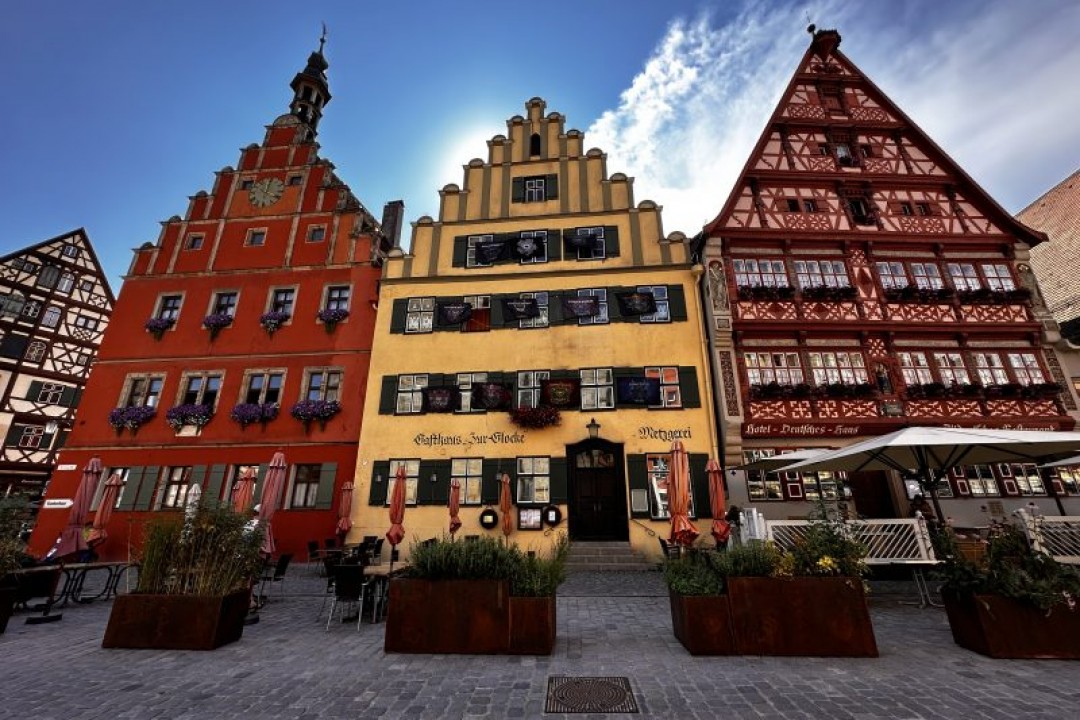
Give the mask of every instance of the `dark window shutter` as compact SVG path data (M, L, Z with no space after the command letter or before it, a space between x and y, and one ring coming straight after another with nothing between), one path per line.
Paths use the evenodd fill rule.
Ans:
M545 176L545 199L549 200L558 199L558 174L549 174Z
M634 315L624 316L621 311L621 307L616 294L626 292L632 292L636 290L636 287L609 287L606 288L607 294L608 314L609 322L624 322L629 321L634 322L638 322L639 316Z
M616 257L620 255L619 234L618 227L614 226L604 226L605 254L606 257Z
M573 292L569 291L558 292L548 291L548 318L549 326L554 326L564 324L565 320L562 313L562 304L561 299L564 293Z
M40 444L38 449L43 450L47 450L51 449L52 441L56 433L46 433L41 436Z
M711 518L711 510L708 477L705 469L708 461L708 454L690 453L689 459L691 490L696 518Z
M17 359L24 357L26 348L29 342L29 337L24 336L9 334L0 339L0 356Z
M120 500L117 510L122 510L129 511L135 508L138 492L145 468L142 466L129 467L124 486L122 489Z
M398 376L394 375L383 376L379 401L379 414L394 414L396 406L396 398L398 383Z
M73 398L69 406L72 407L78 407L82 397L83 393L83 388L76 388Z
M43 382L39 381L32 381L29 386L26 397L26 399L35 402L37 401L43 386Z
M408 303L408 299L395 299L393 305L390 328L391 333L404 333L406 325L406 316Z
M550 458L549 470L550 474L549 479L550 494L551 502L555 504L568 503L567 458Z
M418 505L436 505L434 495L434 483L431 482L430 478L435 471L434 462L421 460L418 471L416 499Z
M316 500L315 505L316 509L328 510L332 507L335 494L335 487L337 468L337 462L335 462L321 464L320 469L319 483L316 494Z
M465 267L467 260L468 239L467 236L459 236L454 238L454 244L452 262L452 267Z
M667 286L670 318L673 321L685 321L688 319L685 295L683 286L679 285Z
M426 468L428 478L428 483L431 487L431 504L438 506L448 506L451 475L451 460L438 460L427 463L427 468L421 465L421 481ZM432 483L430 479L433 473L437 480ZM461 491L461 499L463 502L464 486ZM447 523L449 518L447 514Z
M194 467L193 465L189 479L189 485L198 485L202 489L205 481L207 470L207 466L199 465Z
M631 500L631 507L632 509L632 500L635 490L640 490L645 492L647 497L649 492L646 460L646 456L642 454L636 455L632 454L627 456L628 485L629 485ZM635 511L631 509L631 516L637 518L649 518L650 514L648 510L648 501L644 511Z
M700 392L698 386L698 381L696 368L689 366L678 368L680 388L682 403L682 407L687 408L692 408L701 407Z
M59 432L59 436L54 448L54 449L58 450L63 448L66 444L66 442L71 432L66 430Z
M481 489L481 503L487 505L496 505L499 499L500 491L499 477L504 471L509 473L513 468L505 466L507 461L497 460L490 460L484 459L482 466Z
M71 407L75 406L78 393L78 389L74 387L65 387L61 394L60 405L67 407Z
M562 259L562 249L561 230L557 229L549 229L547 232L547 256L549 261L557 261Z
M502 302L502 298L507 297L515 297L508 295L490 295L490 325L493 329L503 327L505 324Z
M208 481L205 492L205 496L212 501L218 501L221 497L223 484L227 466L223 464L215 464L210 467ZM231 498L226 498L226 500L231 500Z
M134 503L133 510L140 511L150 510L152 505L159 478L160 466L147 466L144 470L136 499Z
M389 461L377 461L372 463L372 471L370 480L369 497L368 502L370 507L379 507L386 504L389 481L389 471L390 465Z
M514 178L512 181L512 202L524 202L525 196L525 182L524 178Z

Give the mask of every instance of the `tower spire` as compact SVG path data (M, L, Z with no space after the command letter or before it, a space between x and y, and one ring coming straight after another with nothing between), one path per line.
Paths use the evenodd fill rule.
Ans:
M326 26L323 22L318 50L310 54L305 68L295 76L290 85L294 93L290 106L290 112L310 127L313 137L316 131L324 107L331 99L326 72L329 65L323 54L327 33Z

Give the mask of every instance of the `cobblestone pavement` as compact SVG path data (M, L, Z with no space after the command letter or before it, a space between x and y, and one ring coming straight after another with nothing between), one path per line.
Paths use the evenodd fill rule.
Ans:
M47 719L251 718L307 720L345 718L527 718L542 716L549 675L628 676L643 717L676 718L1037 718L1080 718L1080 664L1063 661L1004 661L985 658L954 646L943 611L900 605L895 584L872 598L871 609L881 657L875 659L775 658L692 658L672 636L666 593L658 573L575 574L559 592L557 649L551 658L518 657L385 655L382 650L383 625L333 624L328 633L318 619L324 585L311 568L291 567L284 591L263 609L260 624L246 628L242 641L211 652L102 650L100 644L111 603L64 607L62 621L47 625L25 626L23 612L15 616L0 639L0 718Z

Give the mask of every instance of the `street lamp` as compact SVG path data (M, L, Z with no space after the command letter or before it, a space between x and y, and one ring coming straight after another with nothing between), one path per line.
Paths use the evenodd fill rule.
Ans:
M594 440L598 438L599 430L601 426L596 421L593 417L586 426L589 436L589 438Z

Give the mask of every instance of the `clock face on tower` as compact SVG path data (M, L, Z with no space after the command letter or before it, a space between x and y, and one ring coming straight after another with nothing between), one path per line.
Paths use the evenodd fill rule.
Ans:
M272 205L280 199L283 193L285 185L282 180L275 178L269 178L255 182L249 190L249 201L256 207L266 207Z

